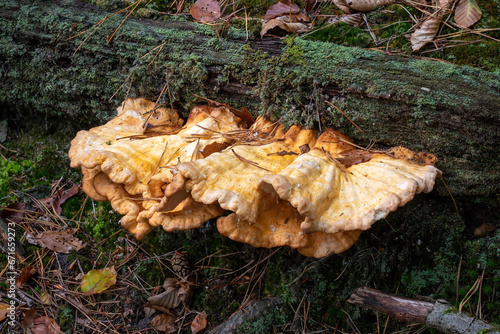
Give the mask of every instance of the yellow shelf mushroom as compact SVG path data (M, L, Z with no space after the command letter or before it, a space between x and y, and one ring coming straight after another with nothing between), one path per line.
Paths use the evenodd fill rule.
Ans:
M307 256L322 257L347 250L357 241L362 231L412 199L418 193L432 191L436 177L442 173L434 166L435 158L432 154L417 154L400 146L387 151L377 151L360 148L348 137L328 128L318 137L315 131L293 126L286 133L283 126L260 117L247 129L245 123L251 123L250 115L223 107L194 107L183 129L182 121L175 111L163 108L154 109L154 103L141 99L129 100L118 111L118 116L106 125L78 133L69 152L72 167L81 167L84 175L83 190L94 200L109 200L115 210L124 215L121 224L139 239L158 225L169 231L197 228L210 219L218 217L217 226L220 233L236 241L247 243L255 247L267 247L288 246ZM232 212L222 217L225 210Z

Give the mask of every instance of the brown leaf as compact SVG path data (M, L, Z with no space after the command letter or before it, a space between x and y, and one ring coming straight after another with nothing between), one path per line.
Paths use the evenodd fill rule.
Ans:
M191 330L193 334L197 333L201 331L206 328L207 324L207 316L205 311L201 312L203 313L198 313L194 319L191 324Z
M31 329L34 325L34 321L37 316L38 316L36 308L32 308L24 312L24 318L22 322L22 326L26 330L24 331L29 333L29 329Z
M334 23L338 23L342 22L353 26L359 26L363 24L363 19L360 13L356 13L354 14L350 14L332 17L327 20L327 23L333 24Z
M5 303L0 303L0 322L4 320L6 318L10 311L10 305Z
M494 224L490 223L485 223L483 224L474 230L474 236L480 238L485 237L496 229L496 227Z
M308 144L304 144L299 147L302 155L303 154L304 154L309 152L310 150L310 148Z
M270 31L272 30L279 34L284 32L297 33L309 31L310 29L308 26L302 23L294 22L289 22L289 17L284 16L274 19L272 19L264 24L263 25L261 31L261 38Z
M184 284L180 284L175 278L167 278L162 286L166 289L163 293L148 298L148 303L144 306L160 310L165 309L173 309L180 305L181 301L184 305L188 305L190 303L192 295L192 290L190 284L186 282Z
M52 208L57 215L59 215L62 211L61 205L68 199L72 197L77 194L79 190L79 186L75 184L73 184L73 186L69 189L65 191L60 190L58 191L53 195L47 198L41 199L40 202L48 208Z
M16 281L15 285L16 283L17 288L21 288L33 275L37 272L38 268L30 265L23 268L19 277L17 277Z
M55 321L54 319L51 319L45 316L42 316L35 319L34 318L33 326L31 329L31 333L34 334L58 334L61 332L60 327Z
M265 15L264 19L266 20L270 20L274 18L286 15L296 14L300 12L300 8L292 1L288 0L282 0L275 4L271 6L270 6Z
M6 207L1 211L0 216L4 221L9 222L13 222L17 224L21 222L24 215L25 204L23 203L12 203Z
M153 328L159 331L163 331L167 333L172 333L176 331L175 322L176 318L174 316L166 314L159 314L152 319L151 324Z
M372 156L372 153L366 150L362 150L355 149L351 150L343 151L339 153L342 157L343 158L338 158L337 160L347 168L353 165L359 164L370 160Z
M211 22L215 21L221 17L221 9L218 1L214 0L197 0L193 5L190 10L190 14L192 15L195 20L202 22Z
M459 26L468 28L474 24L480 19L482 14L480 9L475 0L460 0L455 10L455 15L454 17L455 21Z
M396 0L348 0L350 1L342 0L333 0L333 1L337 7L346 13L350 14L353 11L366 12L374 10L380 7L388 5L396 2Z
M33 244L39 245L44 248L47 248L55 252L68 253L72 250L78 251L85 246L79 239L73 236L77 229L68 229L64 231L48 231L39 233L34 236L30 234L27 235L27 241Z
M417 51L421 49L426 44L434 39L438 31L442 18L441 16L436 16L428 19L424 21L420 27L413 33L411 35L410 39L413 51Z

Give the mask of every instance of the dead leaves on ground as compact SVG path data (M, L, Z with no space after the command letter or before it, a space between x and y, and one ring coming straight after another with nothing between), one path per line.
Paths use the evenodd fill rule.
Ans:
M176 251L171 260L172 268L176 277L183 277L179 280L175 278L166 278L162 286L164 291L158 294L149 297L144 307L145 312L148 317L155 316L152 320L151 325L157 330L172 333L178 330L182 325L179 319L184 319L191 312L187 312L187 306L191 303L193 296L193 277L189 268L189 264L185 253ZM196 317L192 320L191 327L192 332L195 333L202 331L207 325L207 316L204 310L202 313L197 313ZM158 312L162 313L154 315Z
M38 233L34 235L28 233L26 238L28 242L50 250L55 252L59 252L67 254L72 250L78 251L85 246L79 239L73 236L77 229L68 229L63 231L47 231Z
M285 16L273 19L263 24L261 31L261 37L273 31L278 29L284 32L294 33L298 33L310 31L310 26L303 23L297 22L290 22L290 18ZM280 32L275 32L275 35L280 35Z
M265 15L264 20L269 20L282 16L297 14L300 12L300 8L294 3L289 0L282 0L277 3L271 6L270 6Z
M61 205L68 199L72 197L77 194L79 190L79 186L74 183L70 189L64 191L61 189L56 190L52 195L46 198L40 200L40 202L48 208L52 209L56 215L60 215L62 211Z
M217 0L197 0L190 9L190 13L196 21L208 23L206 22L213 22L217 20L221 17L221 8Z
M206 328L207 324L207 316L205 311L201 312L203 313L198 313L194 319L191 324L191 330L193 334L197 333L201 331Z
M148 302L144 305L147 307L158 310L162 312L166 310L174 309L182 303L185 306L189 304L191 300L192 296L192 290L191 286L188 282L184 282L184 284L182 284L174 278L166 278L163 287L166 290L163 293L149 297Z
M17 288L21 288L38 270L38 268L30 265L28 265L22 269L21 273L16 279L16 280L15 284Z
M60 327L56 322L54 319L51 319L46 316L42 316L37 318L33 320L33 326L31 329L31 333L34 334L57 334L61 333Z
M38 316L37 310L36 308L32 308L24 312L24 318L22 323L25 333L34 334L57 334L61 333L60 327L54 319L49 318L46 316Z
M81 283L81 289L86 295L97 294L102 292L106 290L111 286L115 285L116 281L117 273L113 265L112 267L102 269L98 270L94 269L89 272L83 276Z
M5 303L0 303L0 322L7 318L7 314L8 315L10 311L9 306L10 308L10 305Z
M388 5L402 2L398 0L307 0L304 12L297 4L290 0L280 0L269 7L262 22L261 37L265 35L279 37L291 33L296 34L310 32L316 22L318 11L312 10L321 3L332 3L345 14L346 20L342 16L329 20L325 23L332 24L342 22L355 26L361 25L364 21L359 13L366 13ZM452 0L419 0L417 1L405 1L404 5L416 8L422 12L422 17L408 32L412 50L417 51L421 49L427 44L435 39L443 20L444 16L452 13ZM460 0L456 6L454 18L457 28L469 28L481 18L481 11L475 0ZM207 23L213 23L222 18L222 8L217 0L198 0L191 8L190 13L196 21ZM312 17L313 23L308 23ZM351 17L348 15L357 15Z
M468 28L477 22L481 17L481 11L475 0L460 0L455 10L455 14L454 19L459 26Z

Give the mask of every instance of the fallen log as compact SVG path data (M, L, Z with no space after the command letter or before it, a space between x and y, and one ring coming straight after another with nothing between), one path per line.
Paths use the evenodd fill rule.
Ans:
M252 37L247 42L245 29L228 28L222 36L212 27L191 22L183 17L148 19L132 15L121 27L111 41L107 41L125 17L121 14L110 17L96 30L93 25L113 13L80 1L38 1L14 0L0 2L1 59L0 78L0 118L9 120L10 124L29 125L51 131L63 129L73 132L103 123L118 104L127 96L140 96L155 100L168 84L160 101L185 110L200 95L238 107L245 106L255 114L270 114L288 124L297 123L318 128L328 126L348 134L357 142L367 145L374 141L384 146L404 145L415 151L430 151L440 158L438 165L454 196L492 196L500 190L500 112L500 75L470 67L460 67L445 63L394 56L383 53L290 37L284 40ZM348 116L363 131L359 131L347 118ZM329 104L325 100L339 108L347 117ZM448 196L442 185L439 191Z
M428 326L447 333L465 334L488 333L500 333L500 331L487 323L462 312L456 312L451 304L443 300L439 300L431 302L403 297L381 291L367 287L363 287L355 290L347 302L385 314L399 321L403 322L424 323Z

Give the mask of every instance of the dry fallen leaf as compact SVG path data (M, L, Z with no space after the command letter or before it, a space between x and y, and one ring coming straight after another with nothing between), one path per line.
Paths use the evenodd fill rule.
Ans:
M43 305L50 305L51 303L51 298L49 294L45 291L41 294L40 299Z
M176 308L181 302L185 305L189 304L191 300L192 294L192 290L190 284L186 282L184 284L180 284L175 278L167 278L162 286L165 288L165 292L148 298L148 303L144 306L162 311Z
M23 329L24 327L25 332L29 333L29 331L34 325L34 321L37 316L38 316L36 308L32 308L24 312L24 317L22 323Z
M214 0L197 0L193 5L190 10L190 14L192 15L195 20L202 22L213 22L221 17L221 9L218 1Z
M79 239L72 235L77 231L74 229L68 229L64 231L48 231L39 233L34 236L30 234L27 234L27 241L32 244L35 244L44 248L47 248L53 251L67 254L72 250L78 251L85 246Z
M9 304L1 303L0 304L0 322L6 319L6 318L10 311L9 309L10 305Z
M296 14L300 12L300 8L294 3L288 0L282 0L277 3L269 7L265 15L264 19L266 20L270 20L274 18L286 15Z
M24 215L25 204L23 203L12 203L6 207L1 211L0 216L4 221L9 222L19 223L21 222Z
M117 274L114 266L98 270L94 269L89 272L83 276L81 283L81 291L88 295L100 293L108 289L112 285L116 284L116 280Z
M428 19L423 22L421 26L412 33L410 39L413 51L417 51L421 49L426 44L434 39L438 31L442 18L441 16L436 16Z
M52 208L57 215L60 215L62 211L61 205L68 199L72 197L77 194L79 190L79 185L73 184L71 188L65 191L59 190L53 195L47 198L41 199L40 202L48 208Z
M31 333L34 334L58 334L61 332L60 327L55 321L54 319L51 319L45 316L43 316L36 318L33 322L33 326L31 329Z
M342 22L353 26L359 26L363 24L364 22L362 17L360 13L356 13L354 14L350 14L339 16L334 16L328 19L327 23L331 24L338 23Z
M388 5L397 2L394 0L348 0L350 1L344 0L332 0L339 9L348 14L353 13L353 11L368 12L376 9L380 7Z
M351 150L345 151L338 153L343 157L336 159L343 165L347 168L354 165L369 161L373 155L370 151L366 150L362 150L356 149L355 150Z
M176 318L174 316L166 314L159 314L152 319L151 324L153 328L159 331L163 331L167 333L167 334L175 332L177 330L175 326L175 322Z
M198 313L194 319L191 324L191 330L193 334L197 333L201 331L206 328L207 324L207 316L205 311L201 312L203 313Z
M278 29L282 31L293 33L297 33L309 31L310 27L305 24L296 22L287 22L290 18L283 16L278 18L272 19L267 22L262 26L261 33L261 38L270 31L274 29Z
M15 283L17 288L21 288L33 275L37 272L38 268L30 265L25 267L24 267L21 272L20 276L16 278L16 283Z
M468 28L477 22L481 17L481 11L475 0L460 0L455 10L455 15L454 17L455 21L459 26Z
M480 238L487 236L489 233L493 232L496 228L496 226L494 224L490 223L483 223L483 224L474 230L474 236Z

